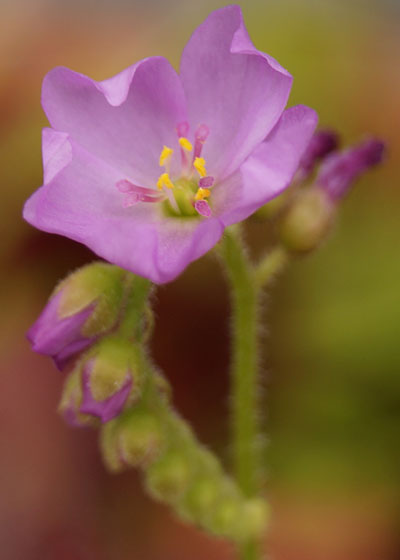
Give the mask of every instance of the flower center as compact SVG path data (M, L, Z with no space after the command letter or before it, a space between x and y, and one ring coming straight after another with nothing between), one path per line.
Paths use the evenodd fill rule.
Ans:
M125 179L117 182L116 186L119 191L124 194L123 206L128 207L141 202L151 203L162 202L164 211L168 215L176 217L194 217L199 216L210 217L212 213L209 200L214 182L214 178L208 175L206 168L206 160L201 156L204 144L208 138L209 130L207 126L203 124L198 127L194 136L194 147L188 138L189 124L185 122L178 124L176 129L179 139L181 167L181 176L171 179L170 168L174 150L168 146L164 146L159 157L159 166L165 169L161 174L156 184L157 189L135 185Z

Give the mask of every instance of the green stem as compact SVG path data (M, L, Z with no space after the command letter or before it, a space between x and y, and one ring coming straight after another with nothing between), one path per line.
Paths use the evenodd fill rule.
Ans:
M232 423L234 446L234 468L237 480L243 492L250 497L256 495L259 490L259 481L260 453L257 445L259 426L258 422L257 367L258 358L257 337L258 310L257 293L255 286L253 270L238 228L232 229L224 235L222 252L232 289L232 311L233 315L232 326L232 364L231 369L232 381Z
M282 270L288 261L288 256L285 250L279 246L272 249L255 268L251 263L238 226L226 231L222 245L221 253L224 260L232 291L232 361L231 372L232 394L232 419L234 466L237 482L246 496L250 498L261 494L263 469L260 442L260 423L258 381L258 348L259 300L263 289L278 272ZM260 542L253 540L245 543L239 547L240 560L259 560L262 554Z
M257 385L258 369L258 346L257 341L258 319L258 294L253 269L248 255L243 243L240 231L238 227L229 229L225 234L222 246L222 254L232 289L232 359L231 372L232 394L231 398L234 464L234 469L237 481L244 494L249 498L259 495L261 487L261 456L259 444L259 438L258 389ZM258 560L261 556L261 547L257 541L249 541L239 546L239 555L242 560Z
M148 321L148 300L153 286L150 281L141 277L128 273L126 278L125 299L125 304L124 315L121 321L118 331L121 336L125 338L139 340L146 336L145 322Z

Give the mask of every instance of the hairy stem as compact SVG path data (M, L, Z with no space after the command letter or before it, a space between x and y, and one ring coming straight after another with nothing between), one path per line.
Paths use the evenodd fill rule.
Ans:
M261 440L258 385L258 343L259 301L262 290L271 280L288 263L288 256L285 250L278 245L263 257L257 266L253 266L248 255L239 227L233 227L225 233L221 251L232 290L232 359L231 372L232 394L231 398L234 466L237 481L244 494L250 498L261 494L263 479L263 469L260 444ZM241 560L259 560L262 554L260 541L250 540L238 546Z
M118 332L122 337L138 341L143 339L146 335L146 327L145 322L149 323L149 309L148 300L154 285L147 279L127 273L125 284L125 305L124 314L119 327Z
M232 394L231 398L234 466L235 475L239 486L246 496L250 498L259 495L261 487L261 456L259 444L259 434L258 391L257 383L258 371L258 347L257 340L258 318L258 293L253 269L243 242L239 228L235 227L226 232L222 246L222 255L232 290L232 359L231 372ZM258 560L261 556L261 548L259 542L252 540L243 544L238 548L241 560Z
M253 270L242 240L239 228L235 228L227 232L223 241L222 252L232 290L232 363L231 367L232 397L232 419L234 462L234 468L237 480L243 492L249 497L258 494L260 483L259 471L260 467L260 455L257 443L259 432L258 414L257 373L258 350L257 345L258 300Z

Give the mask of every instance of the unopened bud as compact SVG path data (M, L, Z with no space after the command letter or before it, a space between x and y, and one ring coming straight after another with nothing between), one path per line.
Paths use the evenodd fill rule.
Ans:
M237 530L239 535L244 540L251 539L258 539L265 533L270 514L270 509L265 500L259 498L255 498L246 501L244 504L240 524Z
M313 172L316 165L330 153L338 148L339 140L338 134L335 131L328 129L320 130L315 133L311 139L301 161L298 172L300 180L304 180Z
M119 431L118 438L118 446L120 451L120 455L125 464L132 466L139 466L144 467L150 465L159 455L163 448L163 435L159 420L150 412L142 408L132 410L129 416L123 423Z
M301 253L310 251L318 247L321 242L326 238L332 227L335 214L335 206L325 192L317 188L312 188L308 190L302 190L295 199L283 217L279 229L281 241L288 250Z
M53 357L60 370L70 357L88 347L101 335L110 330L116 323L120 310L123 294L123 284L122 280L125 273L122 269L103 263L93 263L82 268L73 273L60 283L50 298L42 313L27 334L34 351Z
M100 342L83 357L76 365L74 369L67 379L60 406L61 412L68 421L71 417L70 411L72 402L74 414L80 416L85 415L99 419L102 423L107 422L119 415L126 407L137 400L141 392L141 375L135 364L135 356L131 343L125 340L111 337Z
M147 474L147 485L150 492L154 497L162 501L173 503L180 499L187 489L190 483L192 474L190 464L186 453L174 449L169 451L165 454L148 469Z
M158 418L143 406L141 404L128 411L124 416L105 425L102 430L101 439L101 445L104 459L107 466L112 470L117 471L132 466L145 468L158 458L164 447L163 432Z
M220 489L221 481L220 477L210 476L197 479L196 478L185 496L184 510L187 517L199 520L203 523L207 524L215 505L218 501L220 494Z
M316 184L329 195L331 199L335 202L339 200L349 191L356 179L369 169L382 161L384 155L385 147L382 141L374 139L368 139L357 146L349 148L348 150L341 152L336 152L324 160L322 164L316 179Z
M107 422L119 415L124 408L139 398L141 391L141 372L136 368L135 357L132 345L128 340L111 337L105 339L95 347L81 365L82 385L82 401L80 412L96 416L103 422Z
M238 536L236 532L238 527L240 526L242 509L242 502L240 498L234 494L231 495L221 496L213 511L212 518L212 522L210 526L213 532L217 535L235 538Z

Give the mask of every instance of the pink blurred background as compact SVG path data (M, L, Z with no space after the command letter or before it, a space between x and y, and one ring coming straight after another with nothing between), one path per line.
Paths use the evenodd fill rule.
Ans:
M269 488L274 514L267 544L274 560L392 560L400 556L400 344L399 236L400 122L400 8L397 1L339 0L246 0L242 5L248 29L257 47L275 56L296 77L290 104L301 102L318 109L321 125L338 127L347 143L369 133L382 137L390 145L386 165L363 179L345 203L336 234L317 255L296 261L276 286L264 309L270 326L265 348L265 418L271 441L265 459L270 466ZM69 240L37 232L21 220L22 202L41 184L40 133L46 121L40 106L40 86L46 71L59 64L103 80L143 57L162 53L177 67L181 50L193 30L209 12L225 2L180 0L114 1L2 0L0 7L0 172L2 183L0 254L1 263L0 490L0 557L5 560L161 560L234 559L231 547L177 521L167 509L146 499L136 472L110 476L102 465L95 432L68 428L56 412L63 380L50 361L31 352L24 333L40 311L56 281L94 257L88 250ZM229 304L223 277L212 256L193 264L177 281L160 289L156 304L157 323L153 346L155 358L173 384L176 406L193 425L200 438L230 464L228 409ZM265 227L251 224L247 234L256 250L264 244ZM206 338L209 342L199 359L196 340Z

